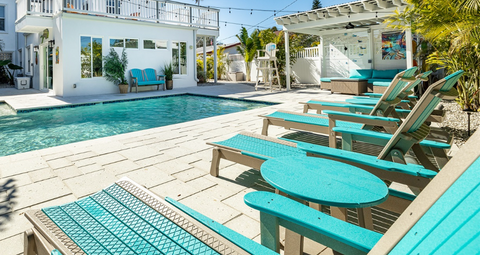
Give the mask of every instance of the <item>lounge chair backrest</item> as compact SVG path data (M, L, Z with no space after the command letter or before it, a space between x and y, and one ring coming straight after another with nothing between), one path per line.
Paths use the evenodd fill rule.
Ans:
M132 78L137 78L138 80L138 82L142 82L145 81L142 70L138 69L132 69L130 70Z
M265 52L266 56L271 57L275 57L276 55L276 44L274 43L270 43L266 45Z
M156 70L151 68L146 68L148 69L144 69L144 75L146 76L144 76L146 81L156 81L157 79Z
M413 78L417 69L417 67L414 67L410 68L405 70L405 71L398 73L392 81L392 83L397 82L397 84L393 86L389 86L385 92L384 94L385 98L381 98L380 100L390 101L395 99L398 95L404 88L405 86L409 85L409 83L400 79L404 78L403 79Z
M370 252L374 254L477 254L480 249L480 205L479 201L480 197L480 151L477 146L480 141L480 132L476 132L439 173L402 214Z
M417 67L413 67L408 69L397 74L382 96L378 101L378 102L375 106L370 115L378 115L377 111L385 112L390 105L384 103L390 101L399 100L397 97L403 90L406 86L410 85L413 81L409 83L409 82L400 79L411 79L414 77Z
M417 131L420 127L426 120L438 104L442 99L434 94L436 90L447 93L451 90L455 90L453 87L465 71L460 70L431 85L427 90L421 100L428 102L426 106L422 104L418 106L419 110L417 112L418 117L413 115L408 117L405 122L413 121L413 123L408 130L409 133ZM411 111L413 112L417 106Z
M441 100L440 95L447 95L451 97L455 97L458 96L458 92L453 87L464 71L460 70L440 80L433 84L428 88L402 124L398 129L379 155L379 159L386 159L391 152L393 148L401 149L406 154L406 150L410 149L413 144L424 139L430 133L430 128L424 124L427 119ZM409 135L412 139L401 139L405 135Z
M409 92L413 90L420 82L425 81L432 72L433 71L427 71L425 72L420 74L416 76L417 80L406 87L405 87L404 91L407 92Z

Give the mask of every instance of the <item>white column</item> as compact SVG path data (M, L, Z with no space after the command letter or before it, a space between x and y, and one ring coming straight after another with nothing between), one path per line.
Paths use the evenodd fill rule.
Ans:
M216 37L214 37L213 44L214 42L213 49L214 64L213 69L214 67L214 83L217 83L217 44Z
M284 30L285 42L285 47L286 65L285 69L286 73L286 87L287 91L290 90L290 64L289 45L289 35L288 30Z
M410 29L408 29L405 31L406 49L406 59L407 69L413 67L413 52L412 37L412 33Z
M369 37L369 55L371 62L371 69L374 69L375 67L375 45L374 30L370 28L369 31L370 31L368 35Z
M207 66L206 53L206 36L204 36L203 39L203 63L204 65L203 70L206 77L207 70Z
M323 38L321 35L320 40L320 42L318 46L319 47L318 52L319 50L319 63L320 73L319 82L321 83L320 79L325 76L323 72L324 68L323 67L324 54L323 49L324 47Z

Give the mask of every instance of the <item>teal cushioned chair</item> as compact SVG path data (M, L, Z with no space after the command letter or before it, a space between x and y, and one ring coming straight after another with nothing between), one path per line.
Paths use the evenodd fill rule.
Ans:
M372 74L373 70L371 69L351 69L349 78L354 78L363 79L367 80L372 77Z

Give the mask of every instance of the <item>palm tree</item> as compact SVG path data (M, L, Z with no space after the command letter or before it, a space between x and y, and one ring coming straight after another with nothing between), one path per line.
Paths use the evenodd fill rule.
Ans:
M259 30L255 29L249 36L246 28L242 27L239 35L236 35L242 45L236 47L238 51L244 58L246 71L247 81L250 81L251 67L251 63L254 59L256 55L257 51L261 46L259 36Z
M410 5L402 12L398 12L386 21L390 27L402 29L410 29L415 33L421 34L434 48L434 52L428 56L427 63L433 64L437 64L446 68L448 73L452 73L460 69L466 72L459 81L459 85L457 89L460 95L457 101L463 109L480 110L480 68L480 28L480 15L478 15L480 8L480 1L476 0L406 0Z

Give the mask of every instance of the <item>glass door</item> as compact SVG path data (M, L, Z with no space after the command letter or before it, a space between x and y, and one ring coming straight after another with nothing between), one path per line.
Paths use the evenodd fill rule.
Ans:
M43 61L44 61L43 66L43 88L46 89L53 89L53 48L46 46L44 49L43 54L44 52Z

